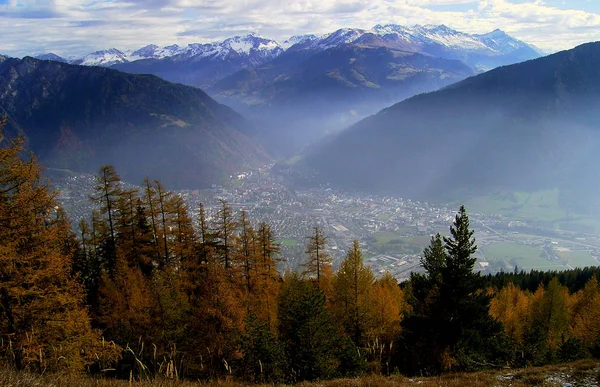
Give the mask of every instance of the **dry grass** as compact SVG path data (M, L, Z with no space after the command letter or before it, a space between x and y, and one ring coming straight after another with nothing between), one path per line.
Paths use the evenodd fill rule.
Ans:
M351 379L341 379L328 381L298 384L297 387L390 387L394 386L445 387L467 387L510 386L514 387L537 386L600 386L600 361L585 360L573 363L525 369L493 371L473 373L447 374L439 377L419 378L409 378L401 376L384 377L380 376L373 376ZM241 387L248 384L231 381L195 382L182 382L163 380L130 383L129 381L101 380L88 377L81 377L61 375L46 375L42 376L5 370L0 370L0 386L19 387L23 386L90 387L125 387L129 386L142 387L218 387Z

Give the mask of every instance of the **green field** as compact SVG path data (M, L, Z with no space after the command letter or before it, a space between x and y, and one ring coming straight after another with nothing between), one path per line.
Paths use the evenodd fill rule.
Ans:
M465 207L469 213L490 214L502 215L511 220L520 220L544 223L548 227L562 230L589 234L600 235L600 219L589 214L579 214L568 211L562 205L560 201L560 193L558 189L532 192L501 192L480 196L471 197L465 201Z
M392 215L390 214L380 214L375 218L379 221L385 222L390 220L392 217Z
M380 253L391 253L414 254L421 254L425 247L429 245L431 237L427 235L407 237L398 233L390 232L381 232L379 233L374 233L373 236L376 240L373 247Z
M598 266L598 262L589 252L585 251L556 251L556 254L564 260L568 264L573 267Z
M517 220L530 220L552 222L567 218L568 214L566 210L562 208L559 202L559 190L555 189L528 193L524 192L500 192L468 199L465 205L468 211L474 213L497 214L507 216Z
M496 243L480 249L485 256L485 259L494 267L502 267L497 261L503 262L513 267L518 266L519 268L527 270L532 269L536 269L565 268L565 266L558 263L549 261L542 256L542 251L537 247L514 243Z
M288 239L284 240L278 241L282 246L289 247L295 247L299 245L298 241L296 240L291 239Z

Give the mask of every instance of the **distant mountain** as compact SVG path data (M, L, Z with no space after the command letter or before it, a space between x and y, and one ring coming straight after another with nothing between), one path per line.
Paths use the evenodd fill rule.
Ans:
M311 34L292 37L280 44L273 40L252 34L230 38L223 41L206 44L193 43L185 47L174 45L163 47L149 45L137 50L125 52L114 48L95 52L78 59L69 60L69 63L94 66L117 66L120 70L136 73L145 71L163 77L168 80L204 87L211 85L232 71L258 66L277 57L286 51L303 51L313 54L342 45L351 43L362 44L372 39L372 35L379 37L379 44L394 49L431 55L449 59L459 59L475 69L484 70L538 57L542 54L531 46L513 38L499 30L484 35L472 35L459 32L445 26L420 26L406 27L398 25L378 25L369 30L345 28L320 36ZM211 74L205 77L200 74L210 61L220 61L225 64L226 70L218 71L211 69ZM183 71L187 74L180 77L175 73ZM236 65L229 64L236 61L242 62ZM53 58L43 57L47 60Z
M131 61L147 59L160 59L173 56L178 54L182 52L182 48L180 46L176 45L167 46L162 48L156 45L149 45L130 53L132 54L128 57L128 61Z
M437 26L422 26L406 27L395 25L378 25L373 28L373 32L382 37L387 44L410 51L415 51L445 58L460 60L477 70L487 70L497 67L540 57L541 53L533 47L510 36L498 29L488 34L476 35L467 34L454 30L443 25Z
M47 166L85 172L95 172L99 165L110 163L115 165L125 179L138 183L146 176L161 179L174 188L187 188L202 187L219 182L223 176L247 167L262 165L270 159L252 138L254 129L236 112L216 102L199 89L170 83L154 76L125 74L108 68L76 66L26 57L22 59L7 59L0 62L0 110L8 115L7 136L20 132L25 135L31 148Z
M334 132L384 108L414 95L435 90L461 80L485 69L539 57L535 49L499 31L484 35L471 35L458 32L444 26L424 26L404 27L396 25L379 25L370 30L345 28L323 36L310 35L295 37L284 43L286 51L271 61L259 66L245 68L219 81L206 90L220 102L234 107L248 117L268 121L263 126L272 128L270 136L280 142L282 135L297 148L317 139L327 132Z
M306 57L304 51L289 50L274 60L260 67L245 69L220 81L207 91L221 102L234 107L247 116L262 121L267 134L265 140L271 149L291 151L321 137L328 131L334 131L350 125L366 115L372 114L384 107L419 93L435 90L473 75L472 70L462 62L381 47L351 44L343 44Z
M283 48L275 41L253 34L242 37L233 37L221 42L206 44L191 44L186 47L171 46L160 49L150 46L144 48L140 55L140 50L136 51L130 59L135 61L126 61L114 64L112 68L131 73L146 73L153 74L170 81L201 87L205 87L241 69L259 66L275 58L283 52ZM135 60L136 56L146 55L147 59Z
M320 138L325 134L338 131L385 107L417 94L435 90L487 69L538 57L539 53L532 47L507 35L499 30L483 35L470 35L453 30L445 26L420 26L378 25L369 30L346 28L324 35L305 35L293 37L282 43L253 34L208 44L193 44L183 47L175 45L161 48L152 44L128 54L115 49L96 52L74 62L78 64L108 66L125 72L137 74L153 74L170 81L200 87L207 90L218 101L234 108L255 122L262 130L262 138L272 151L285 155Z
M115 48L110 48L112 49L97 51L92 53L82 58L70 61L68 62L76 65L93 66L103 66L108 67L116 64L128 62L127 55L123 52Z
M43 60L48 60L55 61L65 63L69 62L68 61L68 60L57 55L53 53L45 53L47 54L42 54L35 56L36 59Z
M437 197L455 191L487 192L498 189L539 189L553 187L562 189L563 198L596 197L600 184L600 79L600 43L592 43L546 57L496 69L465 80L436 92L420 95L397 104L363 120L310 152L303 163L318 171L318 180L353 189L395 193L400 195Z

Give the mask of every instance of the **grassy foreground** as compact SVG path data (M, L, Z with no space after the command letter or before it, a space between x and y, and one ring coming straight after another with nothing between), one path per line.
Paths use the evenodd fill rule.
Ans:
M600 386L600 361L594 360L586 360L573 363L515 370L504 370L470 373L447 374L439 377L411 378L400 376L385 377L381 376L369 376L352 379L342 379L310 383L306 382L297 384L300 387L363 387L420 386L424 387L437 386L465 387L470 386L511 386L515 387L528 386ZM100 380L89 377L82 377L59 375L37 375L15 372L5 369L0 369L0 386L41 386L122 387L130 386L145 387L165 387L169 386L192 387L212 386L235 387L247 386L247 384L231 381L197 382L184 382L165 380L144 381L136 382L109 380Z

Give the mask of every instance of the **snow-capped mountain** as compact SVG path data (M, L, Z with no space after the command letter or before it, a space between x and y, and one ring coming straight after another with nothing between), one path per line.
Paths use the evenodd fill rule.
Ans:
M102 50L91 53L82 58L71 61L70 63L73 64L88 66L104 66L106 67L121 63L125 63L129 61L127 54L115 48L112 48L107 50Z
M323 37L311 40L309 44L301 42L296 45L290 46L289 50L324 50L344 44L379 45L411 52L419 52L444 58L459 59L475 68L484 69L495 67L499 65L515 63L527 59L532 59L542 54L534 48L523 42L511 37L499 29L486 34L468 34L454 30L444 25L416 25L411 27L389 24L387 25L376 25L371 30L351 29L341 29ZM520 54L512 58L499 58L514 53ZM495 60L486 60L493 56Z
M133 52L127 57L128 61L132 61L146 59L160 59L176 55L182 51L182 48L176 44L164 47L160 47L156 45L152 44L137 50Z
M356 45L367 47L378 47L412 53L419 53L441 58L459 60L476 70L481 71L538 57L542 54L525 43L513 38L499 30L479 35L460 32L443 25L437 26L432 25L407 27L393 24L375 26L370 29L345 28L323 35L310 34L291 37L282 43L254 34L234 37L211 43L193 43L186 46L173 45L162 47L152 44L133 51L121 51L115 48L95 52L78 59L67 60L72 64L113 67L126 72L137 73L151 73L171 81L202 87L208 87L237 71L255 68L280 57L285 52L289 62L301 61L321 52L343 46ZM63 59L50 53L37 58L57 60Z
M218 42L205 44L191 44L172 55L173 59L178 61L187 60L198 60L206 58L211 58L217 60L227 60L237 56L246 58L250 58L254 61L259 61L275 58L285 50L274 40L264 38L254 34L250 34L245 36L238 36L226 39L222 42Z
M291 37L282 43L254 34L232 37L220 42L206 43L193 43L183 47L176 45L161 47L152 44L134 51L126 52L114 48L95 52L78 59L68 61L75 64L101 66L109 66L150 59L159 60L170 59L174 61L203 60L207 58L218 61L231 60L235 57L250 61L250 64L259 64L277 57L288 50L318 52L345 44L379 44L393 47L411 52L419 52L437 56L463 60L469 65L479 68L494 67L495 63L477 63L477 60L469 60L473 55L482 56L499 56L508 55L519 51L523 55L517 59L530 59L542 53L533 47L508 35L499 29L486 34L468 34L454 30L444 25L415 25L410 27L392 24L375 26L369 30L345 28L323 35L310 34ZM66 60L50 52L36 57L51 60Z
M505 53L509 53L517 50L531 48L537 51L541 54L536 48L529 45L521 41L515 39L506 34L505 32L497 29L492 32L485 34L478 35L474 35L476 38L488 47L498 52Z
M102 66L109 67L114 65L149 59L159 59L171 58L176 61L191 60L196 60L209 57L218 60L224 60L233 55L251 57L257 61L274 58L283 52L284 48L274 40L263 38L253 33L246 36L236 36L223 41L205 44L195 43L182 47L174 45L163 47L151 44L134 51L126 52L114 48L94 52L84 57L69 61L69 63L90 66ZM38 56L39 59L53 59L49 56L55 55L50 53Z
M293 36L286 40L281 44L281 47L285 50L286 50L295 45L300 44L304 44L313 42L323 38L313 34L309 34L305 35L299 35Z

